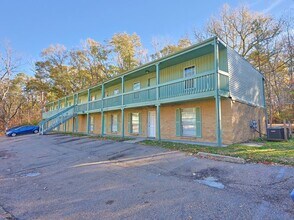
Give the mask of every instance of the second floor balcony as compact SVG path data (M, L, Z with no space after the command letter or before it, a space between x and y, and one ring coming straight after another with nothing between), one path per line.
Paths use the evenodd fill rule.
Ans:
M75 105L75 112L79 114L104 111L143 106L148 106L204 98L215 97L217 91L220 96L228 96L229 92L229 78L226 53L226 47L221 44L216 48L214 39L211 39L206 42L201 44L181 53L170 56L145 65L101 84L51 103L47 104L47 111L43 113L43 118L47 118L57 113L68 106ZM215 55L218 50L218 56Z

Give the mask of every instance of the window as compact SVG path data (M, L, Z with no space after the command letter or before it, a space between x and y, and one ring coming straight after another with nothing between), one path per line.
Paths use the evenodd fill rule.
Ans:
M200 106L195 108L191 108L177 109L176 112L176 134L177 136L196 137L201 137L202 135L202 119Z
M113 93L115 95L119 94L119 89L115 89Z
M117 114L113 114L112 116L111 114L111 132L117 132L118 130L118 118Z
M196 119L195 108L185 108L187 109L182 109L181 115L182 125L182 135L185 136L195 136L196 132Z
M133 89L134 91L139 90L140 90L141 86L140 87L140 82L137 82L133 84ZM139 92L135 92L137 93L134 93L134 99L138 99L139 97Z
M133 84L133 89L134 91L139 90L140 90L141 86L140 87L140 82L137 82Z
M94 117L92 116L90 116L90 132L93 133L94 131Z
M131 113L131 133L139 133L139 128L140 124L139 119L139 113Z
M196 72L195 66L190 66L192 67L188 67L184 69L184 78L190 78L194 76L195 76ZM189 89L194 88L194 79L189 79L185 81L185 89Z

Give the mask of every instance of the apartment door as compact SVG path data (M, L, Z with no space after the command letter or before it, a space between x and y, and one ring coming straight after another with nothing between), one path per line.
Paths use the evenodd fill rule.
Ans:
M156 136L156 112L154 111L149 111L148 114L148 137L152 137L155 138Z

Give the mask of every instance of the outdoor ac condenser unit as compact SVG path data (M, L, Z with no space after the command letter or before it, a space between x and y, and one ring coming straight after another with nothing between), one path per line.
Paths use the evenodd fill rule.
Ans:
M284 128L280 127L271 127L273 128L268 128L267 131L267 140L277 140L275 141L281 140L285 140L285 135ZM287 132L286 132L287 134L287 138L289 139L290 137L289 130L290 129L286 128Z

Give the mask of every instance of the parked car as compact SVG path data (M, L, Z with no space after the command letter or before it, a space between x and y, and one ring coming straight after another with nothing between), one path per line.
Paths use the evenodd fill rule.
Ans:
M25 126L20 126L11 128L6 131L6 135L9 136L14 137L18 135L26 134L30 134L35 133L36 135L39 131L39 126L31 125L23 125Z
M18 128L22 126L23 125L19 126L12 127L6 130L6 132L10 132L8 131L16 129Z

